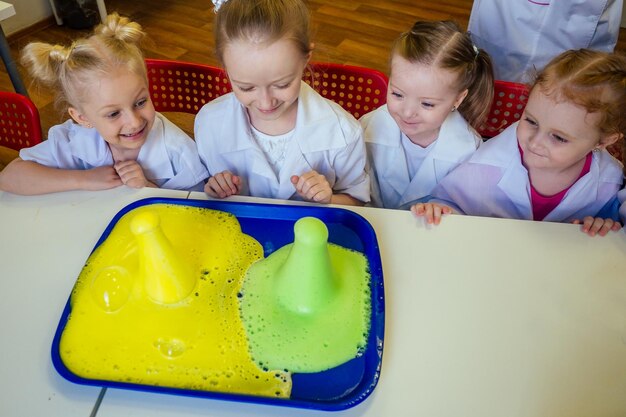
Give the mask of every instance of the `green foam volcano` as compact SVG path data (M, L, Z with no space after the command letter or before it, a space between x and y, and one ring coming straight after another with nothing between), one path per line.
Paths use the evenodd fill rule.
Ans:
M241 291L240 309L253 358L261 367L269 369L285 369L292 372L308 373L317 372L337 366L359 355L366 344L370 323L370 294L367 261L364 255L328 242L328 231L321 219L306 217L297 221L294 228L295 240L264 259L257 262L248 269Z

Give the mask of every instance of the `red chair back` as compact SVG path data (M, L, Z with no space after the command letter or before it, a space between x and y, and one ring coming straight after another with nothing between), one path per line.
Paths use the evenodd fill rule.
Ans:
M311 63L303 75L303 80L309 84L322 96L335 102L340 105L358 119L363 115L385 104L387 91L388 79L382 72L369 68L338 64L330 63Z
M38 110L32 101L27 97L17 93L0 91L0 145L18 151L23 148L34 146L42 141L42 133L40 119Z
M146 59L151 98L157 111L164 112L181 112L196 114L204 104L232 90L224 69L207 65L176 61L152 59ZM303 79L324 97L336 102L357 118L368 112L377 108L386 102L387 77L381 72L366 68L330 63L311 63L304 72Z
M230 84L224 70L213 66L177 61L153 59L146 59L147 72L151 97L156 110L160 112L182 112L196 115L203 105L216 98L231 91Z
M483 138L490 138L497 135L509 126L520 119L528 98L528 90L526 85L504 81L496 80L494 88L494 97L487 120L478 132Z
M625 146L621 143L626 139L622 139L622 140L615 143L611 145L607 148L608 152L612 154L618 160L623 163L626 162L624 159Z

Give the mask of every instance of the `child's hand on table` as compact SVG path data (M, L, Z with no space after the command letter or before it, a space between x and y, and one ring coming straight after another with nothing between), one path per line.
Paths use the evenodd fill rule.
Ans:
M233 174L229 171L223 171L209 178L207 183L204 188L205 193L214 198L224 198L232 195L236 195L240 193L241 185L241 178L238 176Z
M157 187L147 180L141 166L134 160L124 161L115 163L114 167L122 182L126 185L133 188L142 188L148 186Z
M412 213L419 217L424 217L427 223L437 225L439 224L443 215L451 214L454 212L453 209L445 205L436 203L420 203L413 205L410 209Z
M119 175L113 166L102 166L91 169L82 171L82 182L83 184L80 188L85 190L92 191L104 190L114 188L123 185L123 183Z
M594 236L597 234L601 236L605 236L609 231L618 231L622 226L620 222L617 222L611 219L603 219L603 218L587 216L582 221L578 219L571 222L574 224L582 224L582 231L590 236Z
M327 204L331 202L333 191L326 177L313 170L300 176L294 175L291 177L291 181L299 195L307 201Z

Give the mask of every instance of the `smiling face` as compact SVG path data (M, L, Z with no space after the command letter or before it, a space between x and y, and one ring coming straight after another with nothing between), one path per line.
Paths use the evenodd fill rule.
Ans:
M542 170L556 173L565 172L580 172L584 164L586 155L595 148L605 148L617 139L616 135L604 136L598 127L600 115L587 112L584 108L566 101L557 101L543 93L540 88L534 88L529 97L528 102L517 128L517 136L519 145L523 152L523 164L529 171Z
M239 102L246 107L252 125L257 129L267 134L276 135L288 132L295 127L297 111L297 103L302 75L308 61L310 54L304 56L293 41L284 38L269 44L254 42L247 40L234 40L224 49L223 62L231 82L234 93Z
M87 127L94 127L110 146L114 154L128 156L134 160L137 156L141 147L145 142L153 125L156 113L150 98L147 82L144 78L126 69L121 69L108 76L100 78L91 83L88 94L83 95L88 99L80 105L80 110L70 106L69 113L77 123Z
M407 135L412 142L423 147L429 146L438 136L440 127L453 108L457 108L461 103L467 94L467 90L460 92L456 91L455 86L458 76L452 72L429 65L418 63L413 63L396 54L391 60L391 72L387 96L387 105L389 112L403 133Z

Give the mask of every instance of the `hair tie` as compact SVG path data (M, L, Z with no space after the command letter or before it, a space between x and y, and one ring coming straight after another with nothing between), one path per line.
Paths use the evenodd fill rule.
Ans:
M212 0L212 1L214 5L214 13L217 13L222 5L228 1L229 0Z
M474 60L476 60L478 58L479 52L479 48L474 44L472 44L473 49L475 54L474 56Z
M70 46L66 47L59 45L54 45L50 51L50 57L54 58L63 62L67 61L71 53L74 49L76 45L76 42L73 42Z

